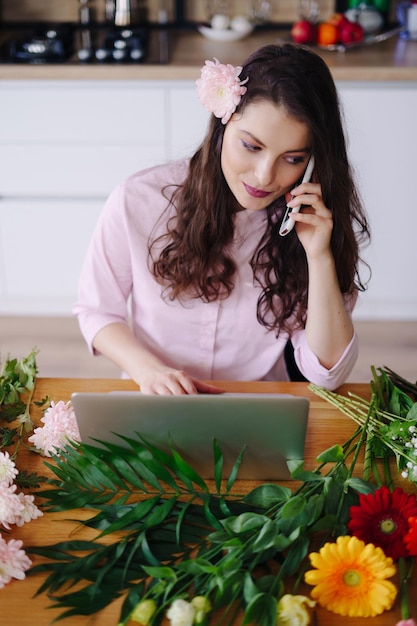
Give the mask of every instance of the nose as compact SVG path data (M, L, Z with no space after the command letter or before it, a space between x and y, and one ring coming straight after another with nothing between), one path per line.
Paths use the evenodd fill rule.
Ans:
M257 162L255 172L255 176L260 186L264 188L270 186L274 182L276 173L275 170L276 169L274 161L266 156L264 158L260 158Z

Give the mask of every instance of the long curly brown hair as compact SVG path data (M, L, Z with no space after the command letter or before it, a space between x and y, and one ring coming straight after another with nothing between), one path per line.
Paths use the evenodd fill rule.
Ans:
M370 231L348 161L338 93L327 65L317 54L299 45L267 45L251 55L244 64L239 79L248 78L246 94L242 98L236 113L255 101L267 101L284 107L292 117L307 124L312 135L312 148L315 158L315 177L321 183L323 202L332 211L333 225L331 244L342 294L350 294L356 289L364 291L365 287L359 275L359 247L370 239ZM221 169L221 151L225 127L218 118L212 116L207 134L200 147L190 160L189 174L183 184L175 189L168 199L176 208L175 218L168 223L167 233L150 244L149 249L153 274L166 288L170 298L193 297L208 301L227 297L234 288L235 264L228 251L234 234L233 215L236 209L236 201L226 182ZM303 326L306 318L308 287L308 269L304 250L296 236L280 237L278 231L286 200L281 197L267 208L267 227L252 259L254 278L262 287L257 309L258 321L277 334L283 329L290 334L296 318L297 325ZM153 258L156 242L158 249L157 258Z

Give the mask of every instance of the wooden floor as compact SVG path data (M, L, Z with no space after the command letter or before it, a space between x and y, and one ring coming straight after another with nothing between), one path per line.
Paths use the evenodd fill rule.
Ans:
M103 357L93 357L89 354L75 319L63 317L0 317L0 358L3 363L8 354L13 358L20 358L27 355L34 346L40 350L37 359L40 377L89 377L96 378L119 377L120 370ZM360 357L348 381L355 382L369 382L371 378L370 365L378 367L387 366L414 383L417 379L417 322L396 322L363 321L355 323L360 341Z

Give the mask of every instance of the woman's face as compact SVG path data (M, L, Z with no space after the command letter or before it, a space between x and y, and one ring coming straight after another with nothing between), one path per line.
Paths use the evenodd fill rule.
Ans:
M221 167L229 188L242 208L257 211L265 208L272 202L291 190L305 171L311 151L311 134L307 125L289 116L285 108L266 101L260 101L248 105L241 114L234 114L225 128L221 156Z

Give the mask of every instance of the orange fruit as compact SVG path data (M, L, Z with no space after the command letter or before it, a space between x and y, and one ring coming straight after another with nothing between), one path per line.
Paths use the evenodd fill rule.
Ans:
M339 36L339 32L337 27L335 24L328 22L323 22L318 24L317 31L317 41L318 45L328 45L337 43Z
M339 27L341 23L347 19L342 13L338 13L336 12L331 15L326 21L326 23L334 24L338 27Z

